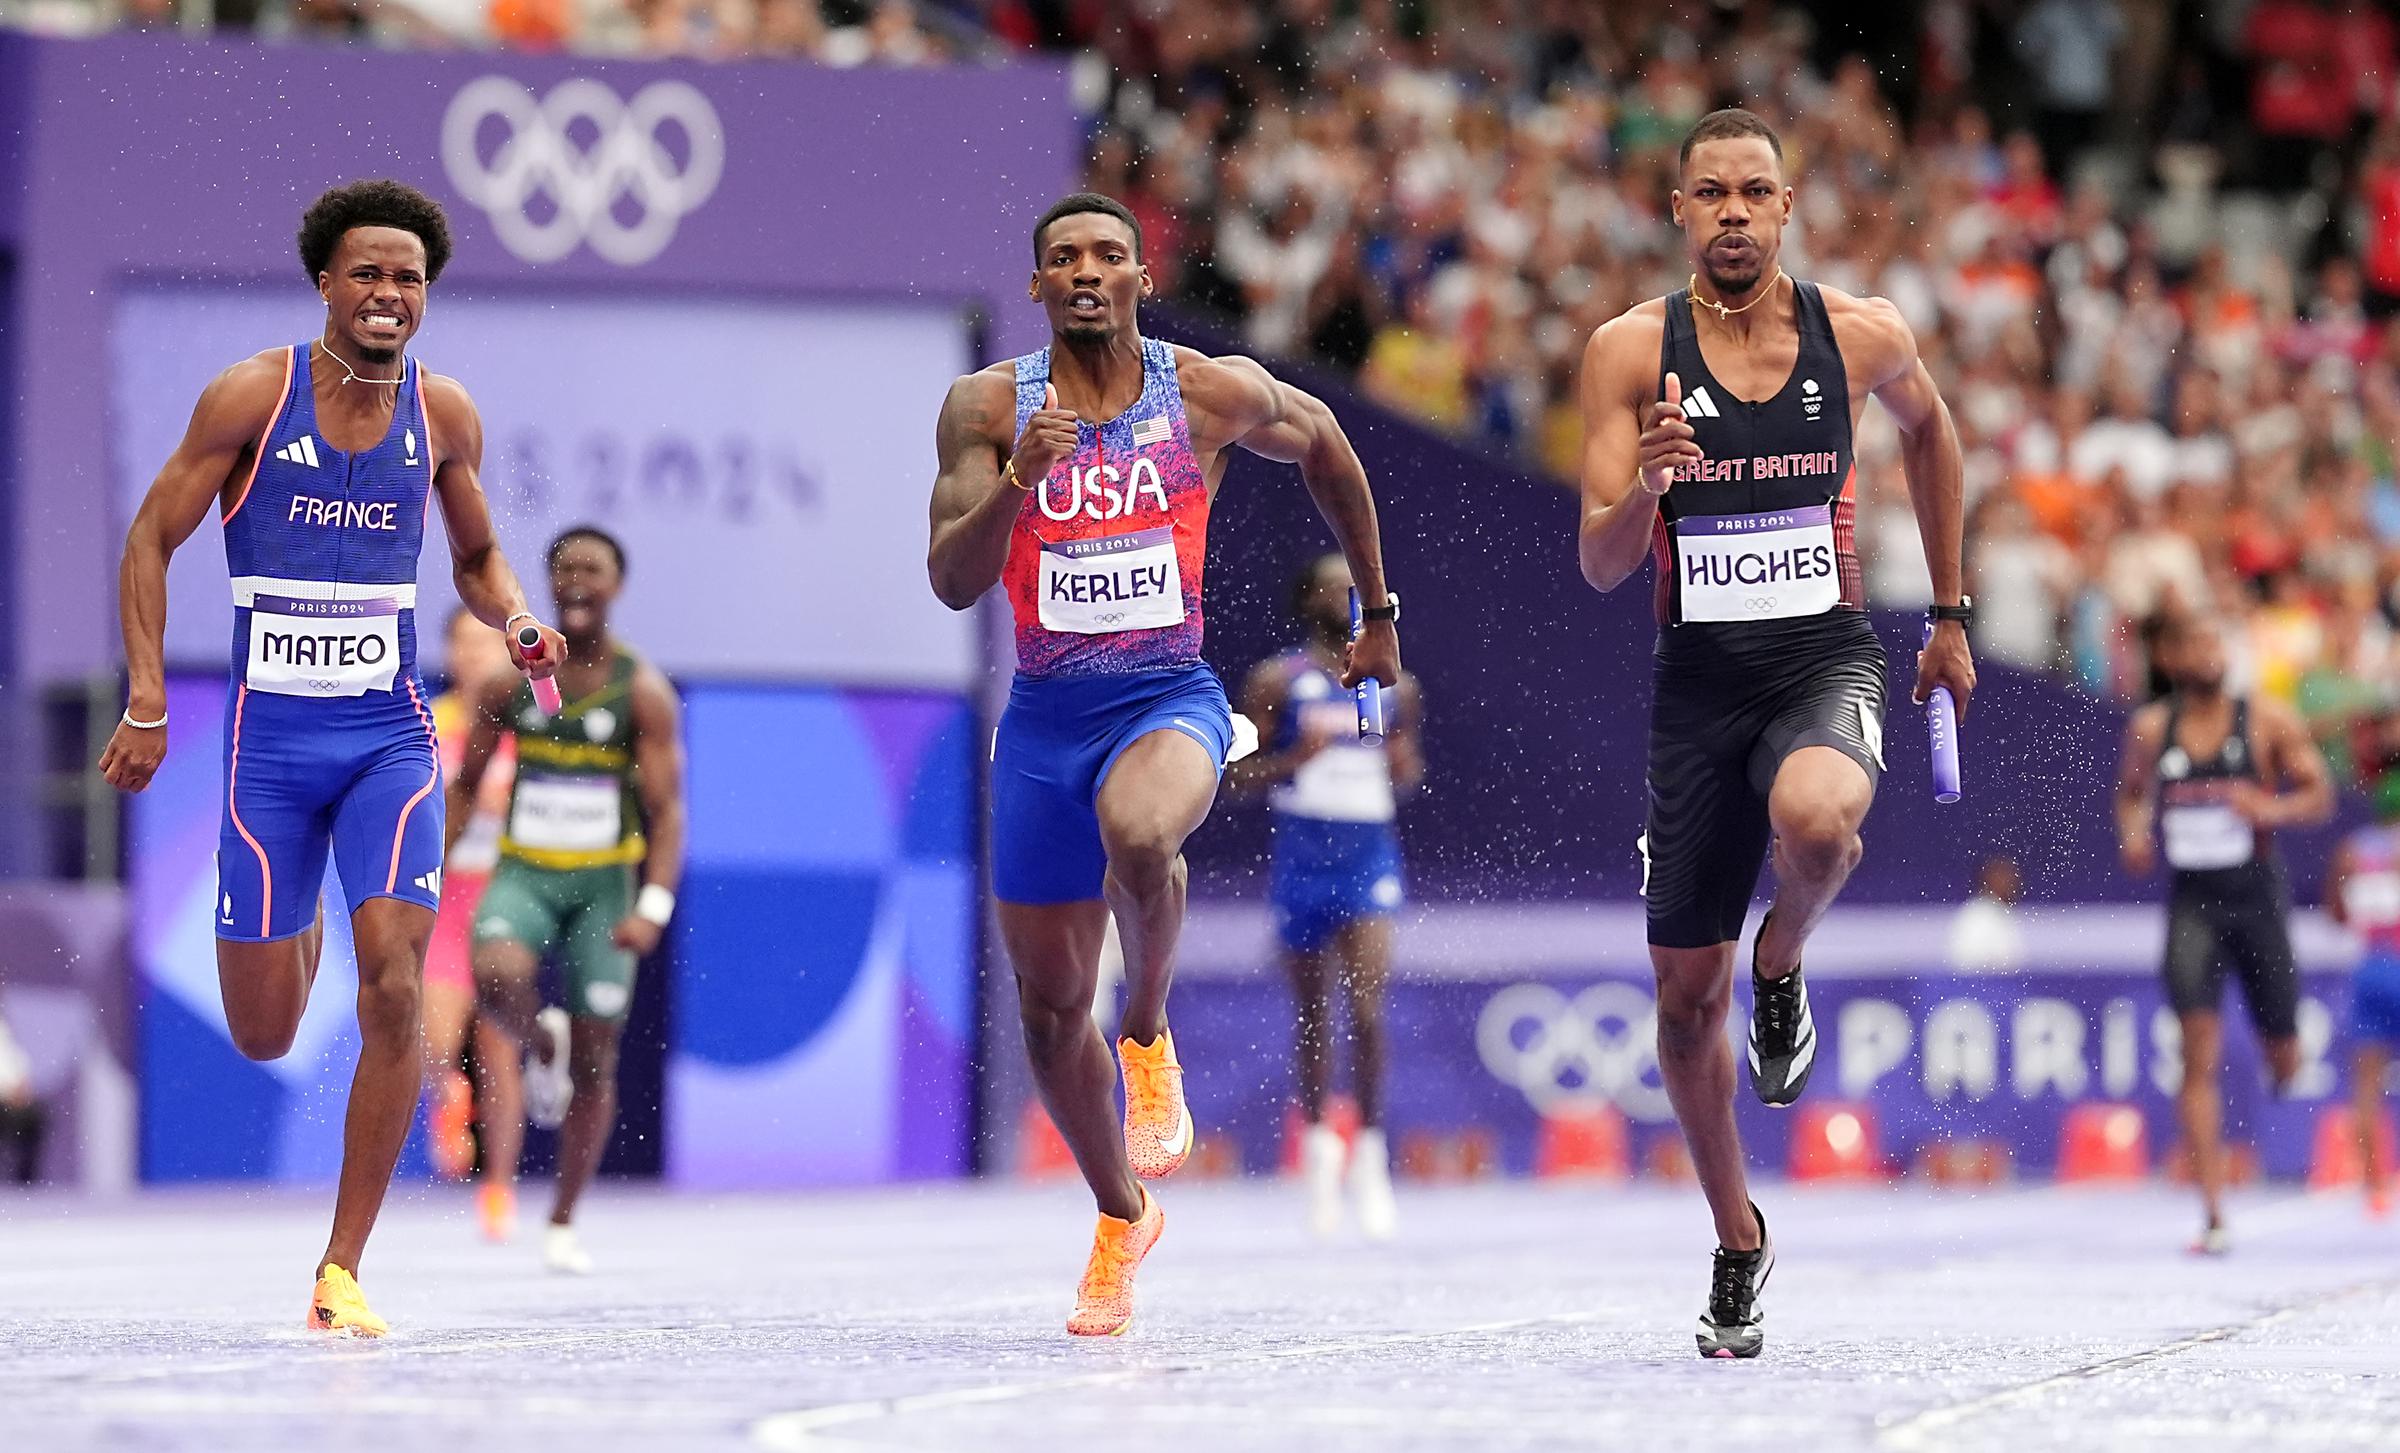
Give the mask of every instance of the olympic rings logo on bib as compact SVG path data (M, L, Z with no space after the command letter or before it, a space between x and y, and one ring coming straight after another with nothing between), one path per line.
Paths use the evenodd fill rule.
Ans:
M261 594L252 600L245 681L250 688L271 694L327 698L348 697L393 690L399 664L398 601L387 598L342 601L294 599Z
M1675 521L1674 566L1682 619L1689 621L1734 621L1796 618L1821 614L1840 605L1840 580L1830 504L1744 515L1690 516Z
M1187 615L1172 526L1159 526L1147 530L1042 543L1037 584L1039 619L1045 630L1090 635L1181 625Z

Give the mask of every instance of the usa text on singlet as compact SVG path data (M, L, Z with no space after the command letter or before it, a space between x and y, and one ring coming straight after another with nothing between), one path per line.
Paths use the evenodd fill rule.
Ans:
M1028 479L1002 574L1014 613L1019 675L1030 677L1115 673L1187 666L1200 660L1202 580L1208 507L1206 480L1191 445L1172 349L1164 343L1143 339L1144 380L1142 394L1126 412L1100 425L1080 423L1076 451L1039 480ZM1042 406L1051 366L1050 349L1015 360L1017 431Z

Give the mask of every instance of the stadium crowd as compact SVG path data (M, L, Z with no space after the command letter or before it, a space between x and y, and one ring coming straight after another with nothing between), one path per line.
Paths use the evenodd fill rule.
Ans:
M1202 30L1197 0L1175 0L1149 24L1103 26L1090 35L1123 78L1091 156L1092 183L1134 199L1168 292L1239 319L1252 347L1335 363L1385 403L1573 478L1580 442L1574 377L1591 329L1632 303L1685 284L1677 237L1664 223L1680 134L1714 105L1744 103L1780 125L1799 199L1786 257L1797 274L1892 298L1914 325L1966 445L1980 643L1992 658L2067 671L2099 693L2140 695L2146 673L2135 624L2168 608L2221 608L2245 620L2248 668L2261 687L2296 700L2336 738L2394 682L2392 628L2400 607L2400 341L2381 322L2400 306L2400 114L2393 108L2394 27L2378 8L2270 0L2202 24L2186 8L2069 0L1923 6L1911 93L1891 95L1866 55L1831 53L1809 14L1768 5L1477 3L1425 7L1290 0ZM1877 600L1913 606L1927 589L1891 430L1870 425L1860 443L1861 533Z
M1743 0L682 0L264 0L214 0L217 23L283 34L658 54L913 65L1013 47L1084 52L1095 106L1088 179L1136 209L1163 296L1233 319L1260 353L1311 357L1349 372L1384 404L1572 480L1581 441L1574 386L1584 340L1615 312L1685 281L1666 211L1681 133L1716 104L1747 104L1780 126L1799 199L1786 259L1795 273L1898 303L1950 401L1967 453L1971 554L1987 657L2066 672L2098 693L2142 694L2138 622L2170 608L2213 608L2239 616L2252 678L2298 703L2337 742L2400 681L2400 337L2384 323L2400 306L2400 133L2394 24L2382 6L2345 0L2261 0L2200 8L2161 0L1939 0L1899 8ZM1871 410L1859 444L1860 531L1875 599L1908 606L1927 590L1892 433ZM0 0L24 18L87 9L96 23L173 24L186 0Z

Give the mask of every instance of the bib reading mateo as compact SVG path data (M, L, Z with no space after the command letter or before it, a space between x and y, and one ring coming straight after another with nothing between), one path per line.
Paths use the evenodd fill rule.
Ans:
M1202 580L1209 501L1205 478L1192 449L1172 350L1165 342L1143 339L1144 390L1129 409L1103 424L1080 423L1076 451L1041 480L1028 480L1003 573L1014 616L1019 676L1032 678L1123 673L1189 666L1199 661L1203 627ZM1052 356L1046 349L1015 360L1017 432L1042 407Z

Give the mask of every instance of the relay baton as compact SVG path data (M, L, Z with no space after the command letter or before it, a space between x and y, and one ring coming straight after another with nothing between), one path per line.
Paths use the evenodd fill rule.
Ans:
M1360 742L1370 745L1380 744L1385 739L1385 715L1382 683L1370 676L1359 681L1354 689ZM1364 629L1358 591L1353 587L1349 593L1351 640L1356 641Z
M529 683L537 704L544 713L555 715L561 710L562 700L559 688L554 677L529 678ZM543 655L543 641L539 626L529 624L518 631L517 640L528 660L541 660Z
M1961 798L1961 771L1954 697L1948 688L1937 686L1928 694L1927 715L1935 800L1942 804L1954 803ZM1935 627L1928 622L1923 640L1929 645Z

